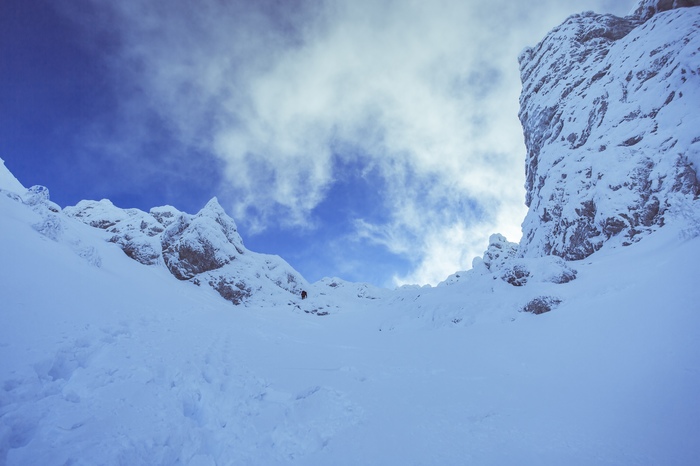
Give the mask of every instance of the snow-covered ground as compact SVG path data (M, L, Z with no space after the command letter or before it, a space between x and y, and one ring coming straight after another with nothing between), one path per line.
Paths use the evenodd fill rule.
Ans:
M99 230L50 209L50 203L26 204L20 183L1 169L0 173L0 287L0 465L253 465L276 464L331 465L693 465L700 457L700 227L688 222L671 223L637 244L624 248L605 248L584 260L565 264L576 272L576 279L559 284L537 279L538 264L524 264L533 272L527 285L515 286L482 268L459 274L441 287L384 290L328 279L311 286L307 301L294 298L271 305L234 306L211 289L175 279L164 266L145 266L129 258ZM520 310L538 295L560 302L551 312L535 315ZM555 269L545 257L540 268ZM309 310L329 310L328 315L316 315Z

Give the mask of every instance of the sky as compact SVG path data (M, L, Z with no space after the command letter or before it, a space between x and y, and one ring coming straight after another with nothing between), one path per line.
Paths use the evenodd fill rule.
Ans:
M0 156L23 185L47 185L53 201L64 207L85 199L109 199L118 207L143 209L167 204L194 214L215 196L235 220L246 246L253 251L280 255L311 282L327 276L391 287L403 284L435 284L457 271L469 269L473 258L482 254L492 233L502 233L511 241L519 241L525 211L524 172L525 148L517 115L520 86L517 57L526 46L533 46L569 15L585 11L626 15L634 8L635 0L456 1L218 0L146 0L49 2L45 0L1 0L0 5Z

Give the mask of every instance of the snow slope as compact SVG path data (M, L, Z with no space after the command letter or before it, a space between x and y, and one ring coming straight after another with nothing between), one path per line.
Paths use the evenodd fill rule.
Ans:
M118 245L105 241L103 232L38 203L29 205L7 190L0 193L0 297L0 465L96 465L376 464L542 464L546 465L695 464L700 454L700 290L697 286L700 229L697 224L678 221L631 247L599 251L584 261L565 264L546 258L519 264L528 271L523 286L515 286L502 277L508 263L457 274L441 287L407 287L390 292L330 279L312 285L308 301L293 299L271 306L233 306L212 289L176 279L165 267L148 267L127 257ZM559 301L554 311L539 315L521 312L526 303L542 295ZM553 278L562 267L575 270L576 278L563 283ZM323 317L306 312L321 302L334 311ZM51 215L61 217L58 230L45 228Z
M9 171L5 165L4 160L0 159L0 189L4 189L8 191L17 193L21 192L25 192L26 189L13 174Z
M0 465L464 465L696 465L700 456L700 237L700 210L695 173L696 125L678 125L675 145L663 143L675 115L697 120L697 108L689 104L699 88L687 85L665 104L652 117L642 108L635 121L596 130L598 111L585 106L586 95L609 89L605 119L626 111L615 98L613 66L598 76L610 49L578 70L588 81L557 80L525 98L530 207L520 246L494 234L483 257L474 259L472 270L455 273L438 287L405 287L392 291L330 278L309 285L283 259L246 250L233 222L214 199L194 216L166 206L146 211L118 209L108 201L85 201L64 210L50 201L48 188L37 186L27 189L0 163ZM642 0L632 20L579 14L552 32L537 50L555 53L538 67L521 61L534 75L547 77L546 64L569 66L557 57L574 49L553 45L573 44L571 36L589 28L595 39L612 34L615 44L599 41L598 53L606 48L640 52L633 65L645 69L643 45L657 30L668 33L669 57L697 65L696 52L676 45L697 41L697 30L684 42L682 28L697 22L697 7L667 11L667 7L698 3L685 0ZM560 120L575 135L563 141L529 118L556 100L558 83L581 100L556 107ZM622 128L636 131L642 140L600 152L590 141L620 139ZM596 230L616 216L630 222L599 245ZM567 252L572 227L581 233L573 246L593 245L575 261ZM634 224L656 196L659 209L648 224ZM624 178L632 173L636 183L609 184L608 177ZM652 94L640 90L639 105L653 103ZM637 170L646 157L656 157L649 171ZM301 286L310 293L305 301L298 296ZM628 233L642 225L645 235ZM667 84L680 84L672 72ZM656 86L655 74L643 82Z

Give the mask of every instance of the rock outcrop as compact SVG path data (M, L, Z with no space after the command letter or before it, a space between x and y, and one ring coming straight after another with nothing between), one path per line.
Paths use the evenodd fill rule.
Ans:
M475 258L472 262L472 268L477 269L484 267L490 272L495 272L502 269L508 262L517 256L518 248L518 243L509 242L502 234L492 234L489 239L489 244L483 256Z
M633 11L632 16L636 17L643 21L645 21L649 19L657 13L674 9L695 6L700 6L700 0L641 0Z
M157 217L137 209L122 209L113 205L111 201L105 199L100 201L80 201L75 207L65 207L64 213L93 227L105 230L110 233L109 241L118 244L129 257L145 265L154 265L162 262L161 235L169 224L161 220L163 216ZM171 207L161 207L160 210L167 209L171 217L181 214Z
M269 307L282 305L297 313L325 316L337 310L328 295L342 296L344 300L370 301L386 295L388 291L363 283L349 283L337 278L328 278L311 285L280 256L257 253L246 249L233 219L228 216L216 198L211 199L198 213L192 215L182 212L171 206L154 207L148 213L138 209L122 209L105 199L98 201L85 200L63 209L50 200L49 190L42 186L24 187L4 165L4 161L0 158L0 195L25 206L30 213L32 228L48 239L68 248L91 265L100 268L103 260L98 251L103 249L105 241L116 245L130 258L146 266L161 267L178 280L211 289L233 304ZM301 290L308 291L308 299L301 299Z
M214 197L195 215L186 214L170 206L152 208L149 213L136 209L120 209L107 200L79 202L76 206L63 208L63 213L93 227L105 230L108 234L108 241L119 245L126 255L145 265L163 265L179 280L186 280L198 285L208 284L224 298L237 305L243 304L256 295L276 296L277 301L283 302L279 295L298 295L307 284L303 277L280 257L250 252L245 247L234 223Z
M526 49L519 58L523 85L520 114L527 149L526 168L526 201L529 211L524 222L519 255L525 257L556 255L569 260L583 259L611 240L626 246L666 223L667 213L697 199L700 189L697 173L700 163L700 10L695 1L643 0L629 17L622 18L589 12L572 16L552 31L535 47Z
M243 243L233 219L227 216L215 197L195 216L181 215L161 234L162 251L164 262L173 275L182 280L189 280L198 274L220 268L244 254Z

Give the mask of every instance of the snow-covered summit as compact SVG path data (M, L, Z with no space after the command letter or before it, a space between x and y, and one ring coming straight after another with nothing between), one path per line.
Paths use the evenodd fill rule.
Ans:
M527 149L526 168L526 202L530 209L523 224L520 255L534 257L551 254L574 260L586 257L610 241L620 244L629 244L670 221L674 212L696 210L700 184L697 176L700 160L700 7L671 8L675 6L688 6L689 2L641 1L634 15L623 18L590 12L574 15L552 31L535 47L526 49L519 58L523 85L520 114Z

